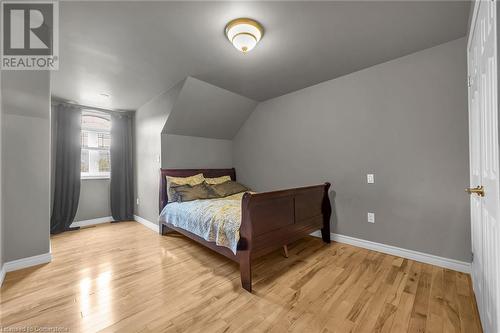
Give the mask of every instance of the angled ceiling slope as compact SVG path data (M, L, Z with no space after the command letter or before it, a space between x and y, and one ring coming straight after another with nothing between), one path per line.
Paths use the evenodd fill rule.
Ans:
M60 1L60 66L58 71L51 72L51 91L54 96L86 105L112 109L135 110L143 104L188 76L194 77L258 101L262 101L294 91L462 37L466 35L470 1L142 1L136 1ZM240 17L252 17L264 25L264 37L257 47L245 56L233 47L224 34L224 27L231 20ZM111 95L105 102L101 101L100 93Z
M257 102L253 100L189 76L185 81L180 91L170 114L164 126L162 133L201 137L219 139L232 139L256 106Z

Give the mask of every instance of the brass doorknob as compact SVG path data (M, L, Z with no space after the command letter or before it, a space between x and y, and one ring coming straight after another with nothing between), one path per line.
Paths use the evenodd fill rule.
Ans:
M470 194L472 194L474 193L480 196L480 197L484 197L485 195L484 187L482 186L478 186L474 188L466 188L465 191Z

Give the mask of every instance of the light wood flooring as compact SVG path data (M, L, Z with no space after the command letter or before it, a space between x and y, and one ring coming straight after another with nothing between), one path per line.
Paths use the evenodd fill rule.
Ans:
M0 327L59 327L60 332L278 332L481 332L469 275L339 243L325 244L318 238L310 237L289 245L289 258L284 258L280 250L254 261L254 294L241 289L238 265L180 235L161 236L136 222L105 224L52 237L53 262L8 274L0 291Z

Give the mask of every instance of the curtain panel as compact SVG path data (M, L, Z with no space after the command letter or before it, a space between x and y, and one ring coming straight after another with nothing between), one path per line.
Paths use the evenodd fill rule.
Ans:
M51 218L51 233L56 234L67 230L71 230L70 226L74 220L78 206L80 194L81 142L81 108L75 106L63 104L53 106L56 112L57 130L54 182L54 189L53 206Z
M111 141L110 153L111 157L110 201L112 216L115 221L122 221L133 220L134 206L133 202L134 192L133 163L132 144L133 144L132 117L130 114L117 114L112 114Z

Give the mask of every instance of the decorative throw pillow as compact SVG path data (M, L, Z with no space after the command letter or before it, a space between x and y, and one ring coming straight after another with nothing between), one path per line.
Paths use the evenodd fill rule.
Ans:
M206 183L212 185L224 183L228 181L231 181L231 177L229 176L220 176L222 177L210 178L205 178Z
M237 182L233 181L226 181L226 182L218 184L213 185L209 185L213 190L219 197L225 197L238 193L249 191L249 189L243 185Z
M202 173L196 175L188 177L176 177L166 176L167 183L166 186L167 193L169 197L167 202L171 202L175 201L170 198L170 187L172 183L174 183L178 185L192 185L190 186L197 185L203 183L205 179Z
M202 199L210 199L218 197L214 190L204 182L203 183L194 185L190 185L188 184L184 185L180 185L173 183L171 183L169 198L176 202L184 202Z

